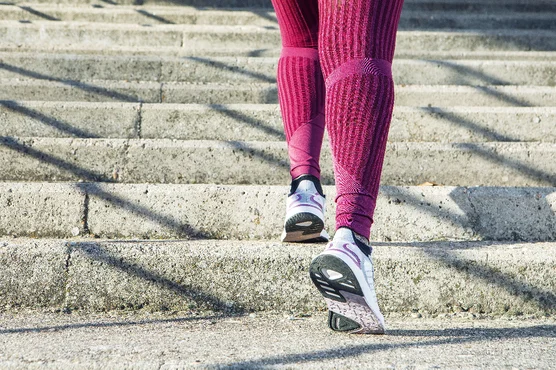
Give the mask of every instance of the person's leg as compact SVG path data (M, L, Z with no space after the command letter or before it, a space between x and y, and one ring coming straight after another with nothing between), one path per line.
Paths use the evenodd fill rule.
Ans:
M281 240L287 242L328 241L328 235L324 229L325 198L320 182L320 168L319 163L324 131L324 98L325 88L318 55L318 0L272 0L276 12L282 39L282 52L278 64L277 77L279 98L286 136L290 161L290 172L292 179L291 189L287 201L286 217Z
M382 334L385 330L384 319L380 311L374 287L374 271L371 256L372 248L368 245L368 241L377 195L394 97L391 64L394 51L395 37L403 0L319 0L320 24L319 52L326 85L326 122L331 142L337 191L336 233L333 240L323 252L312 261L309 270L312 281L325 299L329 309L329 327L334 330L355 333L369 333Z
M404 0L319 0L320 23L319 42L319 51L326 87L326 123L332 147L337 194L336 228L347 227L368 239L375 209L387 138L394 103L394 86L391 73L391 65L394 53L396 33L402 6Z
M276 12L282 39L282 52L279 60L277 73L278 91L291 166L290 171L293 180L302 175L313 175L320 180L320 171L319 160L324 131L324 83L320 66L317 48L318 42L318 13L317 0L272 0Z

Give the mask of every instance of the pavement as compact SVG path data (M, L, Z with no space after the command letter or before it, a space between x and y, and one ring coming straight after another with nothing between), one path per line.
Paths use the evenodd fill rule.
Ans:
M116 313L91 315L35 312L0 314L0 369L266 369L308 368L313 369L401 368L405 369L436 368L450 369L473 368L506 369L526 368L531 369L553 369L556 362L556 323L554 319L537 320L527 319L498 320L465 318L455 315L443 318L429 319L409 317L387 317L387 334L380 336L352 335L332 332L327 327L325 313L317 313L311 316L271 313L236 316L224 316L209 312L197 313L187 312L165 313Z

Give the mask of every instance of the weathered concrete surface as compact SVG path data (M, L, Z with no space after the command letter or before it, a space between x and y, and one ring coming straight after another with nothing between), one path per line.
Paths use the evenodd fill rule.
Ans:
M155 56L92 56L65 54L9 53L0 53L0 79L19 78L21 74L45 76L49 78L72 80L96 80L151 81L205 83L215 82L228 83L241 83L276 82L277 58L251 57L206 57L202 55L178 58ZM399 84L426 85L460 85L479 86L502 85L523 85L552 86L556 85L556 62L542 61L537 62L496 60L482 61L456 60L445 61L439 60L418 60L396 59L393 65L394 80Z
M38 369L98 369L115 368L138 369L228 369L295 368L328 369L408 368L412 367L453 369L464 368L551 368L555 361L556 325L553 319L531 320L409 319L393 318L388 320L388 333L384 336L357 336L333 333L326 326L325 314L302 317L277 314L258 314L254 316L228 316L188 313L144 315L71 315L26 313L0 316L0 345L1 349L0 366L5 369L33 368Z
M100 104L77 102L41 102L15 101L0 101L0 136L39 137L71 137L94 138L137 138L139 134L138 130L140 126L140 105L132 103L104 103Z
M129 184L37 184L5 183L1 188L0 197L7 206L1 208L0 229L3 235L57 237L62 238L84 233L109 238L178 238L207 237L221 239L278 239L282 229L287 186L256 186ZM554 188L467 188L422 186L418 187L395 187L383 186L379 195L373 226L373 241L392 241L471 240L513 240L536 241L556 240L556 193ZM334 230L334 187L325 187L327 198L327 230Z
M38 79L19 79L0 80L3 88L0 92L0 100L84 101L89 102L133 102L183 104L277 104L276 83L238 84L211 83L205 84L142 82L54 80L50 82L46 76L42 76ZM442 107L455 106L478 107L492 106L499 107L553 107L556 100L556 88L547 86L442 86L398 85L396 89L396 102L397 106L430 107Z
M66 285L68 280L66 264L68 250L65 242L53 240L7 239L0 242L0 311L9 310L15 310L19 307L33 307L40 308L63 307L65 303L66 291Z
M287 186L262 187L220 186L122 185L96 184L82 187L89 194L88 213L88 228L91 233L102 237L119 238L141 237L156 238L210 237L220 239L278 239L282 229L287 191ZM479 216L475 214L467 189L444 187L427 187L399 188L383 187L378 200L372 239L384 241L395 240L411 241L420 240L450 240L491 239L494 235L477 222ZM545 197L553 193L548 189L539 189L538 193L528 195L518 191L513 192L515 205L524 202L522 208L544 206L544 213L517 215L498 203L499 219L490 221L497 234L513 240L515 235L526 240L551 240L556 238L553 234L555 217ZM326 187L327 201L327 230L334 231L335 193L333 187ZM520 219L526 229L530 222L531 230L535 227L536 232L520 232L516 234L514 228L505 229L509 220ZM490 220L491 212L484 210L483 220ZM490 198L481 200L488 203Z
M242 26L210 25L143 25L77 22L35 21L31 23L23 23L16 21L0 21L0 38L3 44L27 45L46 44L50 43L59 45L82 44L83 46L101 44L108 46L114 45L139 46L183 46L194 49L211 45L215 48L222 46L230 48L243 47L247 44L256 49L263 49L280 45L280 37L277 26L271 27L248 25ZM547 51L556 49L556 32L549 30L512 30L480 30L473 32L421 31L399 31L397 38L397 48L404 50L440 50L444 51L469 50L523 50Z
M164 104L62 102L0 101L0 118L4 124L0 127L0 136L37 137L87 137L110 138L146 138L155 139L164 138L184 140L218 140L273 141L285 139L279 107L274 104L234 104L230 105ZM556 142L556 107L417 107L395 106L389 136L389 142L461 142L527 141Z
M41 275L11 286L4 295L6 304L27 307L44 307L46 301L54 309L98 311L128 309L141 309L159 311L201 309L241 312L274 310L296 312L312 312L325 309L324 303L308 277L307 268L310 262L325 246L282 244L276 242L198 241L72 240L67 242L69 257L61 252L61 242L23 240L4 257L6 264L15 264L18 271L44 269ZM556 315L556 280L553 275L556 264L556 250L553 243L521 244L517 243L441 242L437 243L373 243L377 294L382 309L388 313L435 315L443 313L463 312L493 316L537 315ZM68 285L42 296L31 294L19 296L9 289L32 282L31 292L66 276ZM21 258L29 254L28 243L37 244L34 258ZM60 289L65 289L64 299L60 300ZM59 270L67 265L66 274ZM49 258L50 264L42 263Z
M550 0L537 0L533 1L515 0L506 0L493 3L486 3L475 0L443 0L437 1L415 0L407 0L404 5L404 9L409 10L441 10L445 11L456 10L466 10L470 12L485 12L491 10L501 11L506 10L526 12L555 12L556 8ZM222 7L226 8L233 7L261 8L271 9L271 5L265 0L185 0L180 4L205 8L206 7ZM50 0L37 0L23 1L15 0L11 3L18 4L36 4L44 3L70 5L82 4L83 5L96 4L96 0L58 0L54 1ZM163 6L174 5L177 3L167 0L148 0L141 2L141 5L150 5ZM114 2L109 5L139 5L136 1L126 0ZM102 3L106 7L106 3Z
M527 141L556 142L556 107L453 107L439 108L395 106L389 134L389 142L421 141L428 142L462 142ZM141 110L141 134L143 138L166 138L186 140L285 140L279 107L271 104L249 105L216 105L144 104Z
M6 183L0 182L0 235L6 236L11 235L22 235L22 231L27 236L37 237L50 236L66 236L77 235L83 232L85 213L85 193L72 184L24 183Z
M211 44L196 48L163 46L140 46L112 45L108 46L92 45L56 45L52 44L30 45L24 45L4 44L0 43L0 52L31 52L56 54L67 53L79 55L120 56L125 55L130 57L135 56L149 56L186 57L202 55L206 57L227 57L231 56L244 57L268 57L277 58L281 52L280 44L258 49L247 45L228 47L211 48ZM453 60L483 60L554 61L554 51L530 51L508 50L463 50L449 51L427 50L405 50L395 49L395 59Z
M199 183L272 185L290 183L290 177L286 143L281 141L254 142L150 139L95 139L61 138L2 138L0 142L0 178L5 181L100 181L134 183ZM555 143L496 142L492 143L452 143L395 142L388 144L382 178L383 185L410 186L430 182L446 185L465 186L483 185L488 186L556 186ZM323 149L321 165L324 184L333 184L331 153Z
M122 6L102 8L94 8L82 6L68 6L63 8L46 4L29 4L25 6L3 5L0 20L23 20L40 21L45 19L61 21L82 22L154 24L199 24L276 26L277 22L275 13L269 9L253 9L249 11L243 11L237 10L233 12L216 10L198 9L189 6L171 7L149 6ZM400 20L399 29L469 29L554 29L553 14L545 7L544 12L516 14L512 12L503 12L503 5L500 10L493 14L482 14L453 11L447 11L440 13L436 11L410 10L404 10Z
M88 6L77 6L69 4L63 7L50 4L29 4L22 6L2 5L1 20L23 20L40 21L49 17L53 20L72 22L126 23L145 24L168 24L245 25L276 26L277 22L274 11L270 9L235 10L232 12L224 10L200 9L189 6L122 6L108 6L101 8L95 8ZM542 24L546 14L532 14L520 19L516 19L511 16L498 18L499 22L508 17L505 23L526 24L536 21Z
M53 80L49 80L49 76L30 74L32 75L22 75L26 77L32 77L32 79L22 79L0 80L2 84L3 88L0 92L0 100L17 101L26 100L56 102L70 101L75 102L81 101L88 102L138 102L142 101L154 103L161 103L161 92L162 84L155 82L89 81L79 81L59 79Z

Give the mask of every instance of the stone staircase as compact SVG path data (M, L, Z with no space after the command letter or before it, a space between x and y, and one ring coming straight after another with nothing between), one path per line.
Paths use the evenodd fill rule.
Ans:
M266 310L313 311L325 308L305 273L310 259L322 249L323 245L281 245L279 241L289 180L287 154L277 101L275 71L281 44L275 16L267 0L157 1L61 0L0 3L0 239L0 309L31 308L100 310L123 309L177 310L199 308L239 311ZM436 315L444 313L499 315L553 315L556 311L556 97L556 2L547 0L406 0L401 22L394 71L397 96L372 240L376 248L377 288L381 304L388 314ZM331 158L327 149L322 152L323 179L328 197L328 230L333 230L334 194Z

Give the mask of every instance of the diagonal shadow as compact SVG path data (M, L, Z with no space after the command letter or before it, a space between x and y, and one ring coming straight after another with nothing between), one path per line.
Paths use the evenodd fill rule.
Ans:
M224 70L236 73L242 75L253 77L260 81L270 83L275 83L277 79L269 77L262 73L245 70L238 67L230 66L225 63L205 58L193 56L185 57L186 59L202 63L208 66L216 68L220 70Z
M109 177L81 167L46 153L42 152L18 142L16 139L8 137L0 137L0 144L13 150L32 157L72 173L77 176L82 180L93 183L78 183L74 185L85 194L97 197L106 201L115 206L132 211L142 217L153 221L161 226L166 227L174 231L178 235L186 237L191 237L209 239L210 235L191 226L166 215L157 214L147 207L132 202L126 199L110 193L102 189L99 184L94 183L99 181L106 182L115 182L115 180Z
M101 137L90 132L75 127L68 123L46 115L36 110L31 109L22 105L15 101L7 100L0 100L0 105L12 111L25 115L34 119L38 119L41 123L54 128L62 132L64 132L72 136L82 138L99 138Z
M520 142L520 139L504 135L493 130L479 125L468 119L462 117L453 112L449 112L440 107L421 107L419 109L428 114L436 114L440 115L447 120L455 125L469 129L475 132L479 133L484 137L490 141L513 142Z
M263 150L251 147L248 142L230 141L225 141L224 143L232 148L232 149L240 151L242 153L254 156L274 165L277 165L282 168L289 170L290 166L288 160L282 157L278 157L270 153L267 153ZM322 174L321 177L321 182L326 185L333 183L334 179Z
M555 338L556 325L544 325L524 328L496 329L459 329L426 331L420 336L437 336L450 338L425 341L417 341L391 344L387 343L353 345L340 348L315 351L286 355L273 356L254 360L242 361L234 363L208 365L209 369L231 368L236 369L263 368L293 364L298 365L320 361L356 357L365 354L397 349L404 349L441 346L447 344L463 344L503 338ZM393 331L393 335L418 335L420 331L405 331Z
M106 264L131 276L137 277L149 282L151 282L160 287L174 292L185 298L192 300L201 305L217 311L232 312L242 313L246 312L244 307L236 303L233 308L228 307L225 302L213 295L191 288L182 285L165 277L161 274L151 271L132 262L125 261L123 257L114 255L103 248L100 244L92 242L70 242L70 255L77 250L83 253L92 260Z
M476 89L496 98L501 101L508 103L514 106L525 107L530 107L531 105L523 100L510 96L487 85L511 85L508 82L488 75L483 72L478 71L470 67L461 65L450 61L442 60L434 60L433 62L447 67L454 70L460 75L464 76L469 75L480 79L485 82L486 86L475 86Z
M66 85L77 88L86 92L111 98L126 102L137 102L141 100L137 97L124 94L105 88L81 82L80 81L57 78L32 71L11 65L1 62L0 63L0 68L4 69L11 72L36 79L59 82Z
M60 19L49 15L45 13L39 11L28 6L18 6L19 8L28 12L32 14L47 20L54 21L61 21Z
M250 126L260 130L277 140L285 140L285 135L283 130L279 130L266 124L263 120L258 120L248 116L242 113L238 110L232 110L228 107L224 105L220 104L211 104L207 106L217 112L225 115L239 122L244 123Z
M143 9L135 9L136 12L147 17L155 20L161 23L166 24L175 24L175 22L173 22L164 18L151 13Z
M235 314L236 315L217 315L194 317L187 317L167 319L145 320L110 322L99 322L85 323L61 325L54 326L18 328L10 329L0 329L0 335L5 334L34 333L51 332L56 331L75 330L85 328L97 328L101 329L105 328L139 326L142 325L154 324L177 323L181 323L204 320L213 320L228 317L236 317L239 315Z
M130 201L124 198L115 195L102 189L98 183L76 183L74 186L89 196L97 197L117 207L130 211L154 222L163 227L170 229L179 237L202 239L210 239L212 236L190 225L180 221L172 217L154 212L149 208ZM88 229L88 224L84 226Z
M554 315L556 312L556 294L550 291L541 289L529 283L512 278L501 272L498 268L474 261L470 262L459 259L448 249L444 250L440 253L436 253L429 248L421 248L428 256L444 264L445 266L470 275L474 278L485 282L491 285L495 285L502 288L511 295L526 301L533 301L537 307L547 315Z
M21 143L17 139L10 137L0 137L0 145L4 146L15 151L26 155L41 161L55 166L66 171L70 172L85 181L93 181L114 182L114 180L107 176L78 166L69 162L46 153L40 151Z
M488 150L475 143L461 143L456 146L465 149L470 150L475 154L493 163L496 163L513 169L533 180L537 182L543 182L550 186L556 186L556 174L541 170L519 161L518 160L505 157L499 154Z

